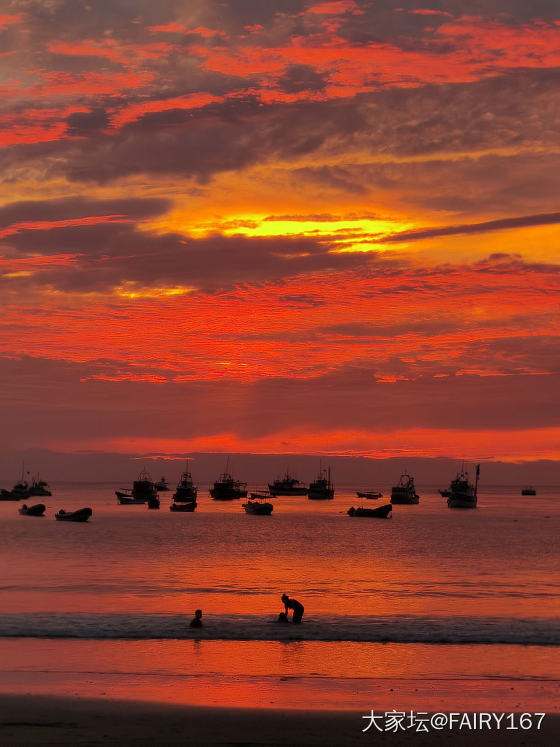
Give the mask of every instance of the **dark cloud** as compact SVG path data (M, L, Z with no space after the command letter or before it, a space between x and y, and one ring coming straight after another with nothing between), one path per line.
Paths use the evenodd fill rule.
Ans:
M69 136L88 136L97 131L106 128L109 124L109 118L105 109L99 106L87 113L76 112L67 118L67 131Z
M168 199L156 198L139 198L95 200L79 197L74 198L63 198L51 200L21 201L10 203L0 208L0 228L23 222L69 220L97 216L120 215L131 220L142 219L159 215L169 210L172 202Z
M319 91L324 89L327 82L327 76L319 73L312 67L305 65L289 65L286 69L285 73L277 80L278 87L283 91L289 93L295 93L307 90L314 91Z
M257 238L213 236L206 238L194 239L178 234L157 235L137 230L131 225L106 223L87 226L74 226L44 230L23 230L5 240L5 246L15 255L73 253L82 254L71 267L45 269L31 277L11 278L10 283L49 285L65 290L101 290L114 287L128 281L151 286L180 284L206 290L229 287L245 283L262 282L314 271L352 268L369 262L371 258L362 254L330 253L328 246L310 238Z
M407 242L442 236L462 234L473 234L527 227L548 225L560 223L560 212L555 213L524 216L495 220L474 224L453 225L409 230L386 236L380 240L384 243L401 242Z
M192 433L200 437L232 432L242 438L263 437L295 428L316 433L345 430L376 430L382 423L387 432L408 428L473 429L518 429L558 426L558 412L549 405L555 399L560 383L560 374L545 376L514 375L485 377L466 375L435 379L431 376L388 384L376 384L376 368L374 363L342 366L329 374L311 379L266 379L253 384L232 381L212 382L170 382L157 385L141 382L120 383L88 379L93 375L113 375L117 367L107 360L81 364L30 358L4 359L0 360L0 398L3 410L3 446L30 445L29 433L35 434L32 443L47 442L53 437L53 421L66 440L105 438L153 437L164 433L166 438L184 438ZM176 416L180 411L189 413L189 434L185 434L184 425Z

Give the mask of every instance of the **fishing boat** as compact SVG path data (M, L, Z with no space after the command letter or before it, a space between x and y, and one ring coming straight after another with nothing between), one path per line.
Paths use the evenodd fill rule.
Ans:
M320 469L319 474L315 481L310 484L308 491L308 498L312 500L329 500L334 498L334 487L331 481L331 477L330 466L327 470Z
M29 488L29 496L51 496L52 492L50 491L48 483L38 476L33 478L31 486Z
M447 489L440 489L438 491L442 497L449 498L451 495L451 490Z
M155 484L155 488L157 492L162 492L169 491L169 487L165 477L163 475Z
M347 512L348 515L354 517L386 518L391 518L392 506L391 504L386 504L373 509L360 507L356 508L352 506Z
M22 477L13 487L10 491L3 489L0 492L0 500L20 500L29 498L31 495L28 483L23 477L23 471L22 473Z
M149 498L148 497L147 503L148 509L159 509L160 507L160 500L156 493L155 497L153 496Z
M122 505L143 504L151 500L157 499L157 492L153 482L148 472L144 468L139 475L138 479L133 482L132 490L115 491L118 501Z
M19 514L27 516L43 516L46 508L44 504L36 504L32 506L28 506L24 503L20 509L19 507Z
M170 506L170 511L175 512L194 512L197 506L197 501L189 501L191 502L179 503L172 503Z
M196 501L197 495L197 488L193 482L192 476L188 468L188 459L187 461L185 470L182 474L181 479L176 488L173 498L175 502L189 502Z
M0 494L0 501L17 501L31 497L26 483L17 483L12 490L1 489Z
M413 477L404 472L400 477L398 484L392 487L391 494L391 504L419 504L419 497L415 489Z
M71 512L67 512L62 509L57 513L55 515L55 519L58 521L81 522L86 522L91 517L92 513L92 509L88 507Z
M357 497L370 500L375 500L380 498L384 495L380 492L376 491L371 491L361 492L357 491L356 493Z
M241 505L247 514L262 515L270 515L274 508L272 503L262 501L258 500L249 500L245 503Z
M251 499L256 500L267 500L275 496L272 496L268 493L252 492L249 494Z
M450 484L450 495L447 500L449 508L476 508L477 502L477 489L480 471L480 465L476 465L476 475L475 484L470 483L468 473L462 466L461 471Z
M268 485L270 494L274 496L298 496L307 495L308 489L303 483L289 475L287 470L283 478L275 480Z
M526 496L536 496L536 491L535 487L527 486L521 489L521 495Z
M246 483L235 480L227 470L220 477L209 491L213 499L218 500L233 500L247 497Z

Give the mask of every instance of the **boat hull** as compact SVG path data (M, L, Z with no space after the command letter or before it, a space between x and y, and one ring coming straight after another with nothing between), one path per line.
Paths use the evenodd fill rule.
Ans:
M3 490L0 494L0 501L18 501L25 497L30 497L28 496L23 496L18 494L14 494L10 491Z
M347 512L348 515L352 517L367 518L380 518L384 519L391 518L392 512L392 504L385 504L374 509L370 509L358 507L358 508L351 507Z
M59 511L55 516L56 521L80 522L87 522L93 513L91 508L83 508L73 512L69 512Z
M334 490L328 490L324 491L317 492L313 491L309 491L308 495L308 499L313 500L332 500L334 497Z
M270 515L273 510L273 504L265 502L264 503L248 501L246 504L243 504L243 508L247 514L260 515Z
M176 502L184 502L188 503L196 500L197 496L197 489L181 490L178 489L173 496L173 500Z
M391 504L414 505L419 503L419 497L417 494L411 495L405 495L396 493L392 493L391 498Z
M447 503L449 508L470 509L474 509L477 505L477 501L476 497L464 496L455 496L453 495L448 498Z
M170 511L175 512L194 512L197 506L196 500L189 503L183 503L179 504L173 503L170 507Z
M247 497L248 491L244 490L226 491L212 489L209 491L211 496L214 500L228 501Z
M31 506L27 507L26 505L22 506L19 510L19 514L27 516L43 516L46 508L45 504L38 504Z
M141 505L146 503L148 499L146 498L136 498L129 494L119 491L115 491L116 496L119 504L124 505Z

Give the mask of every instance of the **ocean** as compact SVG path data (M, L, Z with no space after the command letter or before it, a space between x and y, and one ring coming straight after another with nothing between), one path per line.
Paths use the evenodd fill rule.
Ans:
M522 497L519 489L482 486L477 510L450 510L434 486L418 486L420 505L394 507L391 520L348 517L347 508L362 504L351 485L338 488L334 501L310 501L305 497L276 497L272 517L245 515L240 501L216 502L201 485L196 513L170 513L171 492L160 494L161 510L118 505L113 492L120 484L52 484L53 497L27 500L47 504L45 518L22 517L17 510L22 502L0 502L1 545L0 684L1 692L39 692L147 699L214 705L324 708L371 707L372 701L389 704L398 692L402 706L436 707L444 703L486 701L489 687L504 706L557 703L560 666L560 613L557 584L560 567L560 494L557 488L538 488L538 496ZM284 591L305 605L303 625L281 625L276 622ZM54 513L60 508L71 510L89 505L94 512L88 524L55 522ZM187 626L196 608L203 609L203 629ZM387 502L383 499L362 502L370 508Z

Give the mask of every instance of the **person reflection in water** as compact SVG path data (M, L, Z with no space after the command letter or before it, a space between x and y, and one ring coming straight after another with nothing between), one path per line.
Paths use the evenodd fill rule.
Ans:
M285 611L286 617L288 614L288 610L291 609L293 610L292 618L292 622L296 624L301 623L304 611L304 607L299 601L295 599L291 599L287 594L283 594L281 598L283 603L285 607Z
M189 625L189 627L194 628L199 628L203 627L202 620L201 621L202 616L202 612L199 608L195 612L195 616L191 621Z

